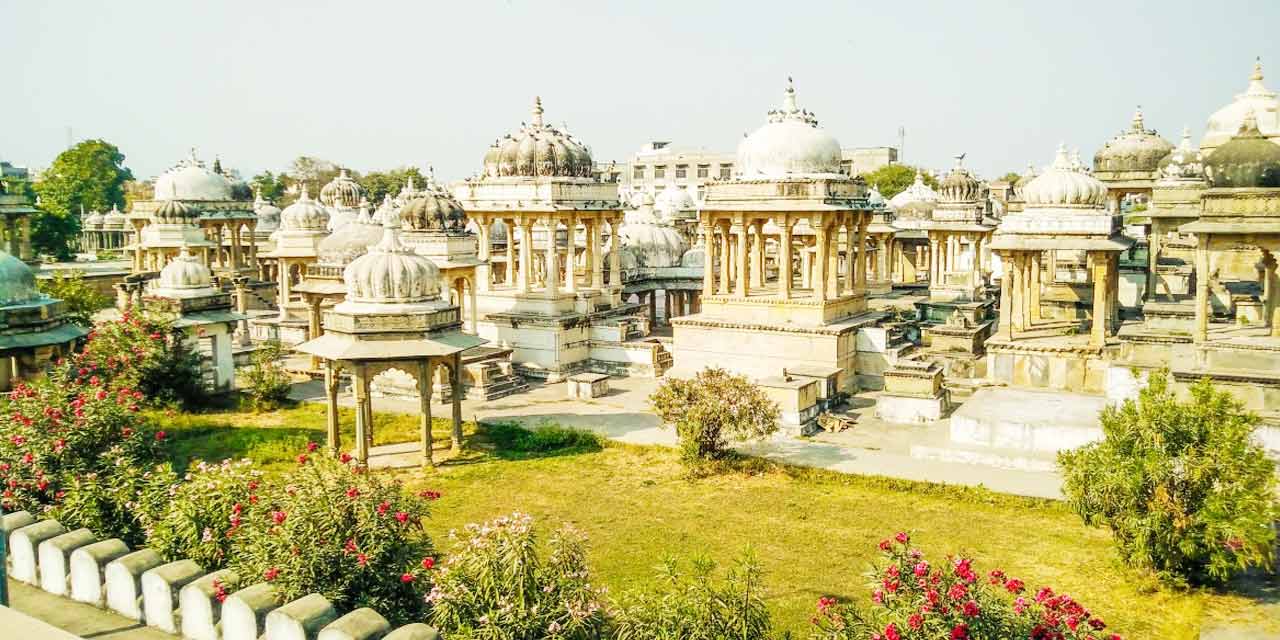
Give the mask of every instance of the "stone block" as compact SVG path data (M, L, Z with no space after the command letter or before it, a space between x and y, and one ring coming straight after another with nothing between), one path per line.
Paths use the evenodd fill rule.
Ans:
M65 596L69 594L70 555L77 549L96 542L97 538L86 527L45 540L38 546L40 586L43 590L54 595Z
M877 418L889 423L906 424L921 424L941 420L945 414L946 402L942 397L913 397L885 395L877 399L875 413Z
M71 598L74 600L102 607L105 601L105 568L107 564L129 553L129 547L120 539L110 539L81 547L72 552L70 559Z
M267 615L280 606L275 588L268 583L259 583L236 592L228 597L222 607L222 640L257 640L265 629Z
M440 640L441 636L435 628L425 624L419 623L414 623L397 628L382 639L385 640Z
M277 608L266 616L266 635L271 640L308 640L339 617L329 601L320 594L313 593Z
M108 563L105 570L106 603L108 608L125 617L139 622L143 621L141 576L147 571L164 563L157 552L149 549L144 549L120 557Z
M176 607L181 589L205 573L198 563L188 559L168 563L145 572L141 578L145 620L148 625L170 633L178 633L179 625Z
M44 520L15 530L9 537L9 550L12 566L11 578L32 585L38 585L38 546L45 541L68 532L61 524L53 520Z
M220 570L201 577L182 587L178 598L181 615L180 632L186 640L220 640L220 633L218 624L221 619L222 603L217 597L217 587L214 582L222 585L225 594L229 594L238 582L238 575L232 570Z
M12 532L35 523L36 519L28 511L19 511L17 512L0 515L0 535L4 536L7 543ZM12 564L12 554L6 554L5 562L7 567L11 572Z
M378 640L387 634L391 628L390 623L382 616L372 609L368 608L360 608L343 616L322 629L316 640Z

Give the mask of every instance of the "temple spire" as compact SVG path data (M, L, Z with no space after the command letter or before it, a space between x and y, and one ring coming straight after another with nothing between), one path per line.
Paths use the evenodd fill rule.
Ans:
M1132 118L1131 124L1133 132L1144 132L1145 130L1144 118L1141 105L1138 105Z
M543 108L541 102L540 96L535 96L535 104L532 111L532 126L536 128L541 128L544 126L543 117Z
M793 79L788 75L787 82L787 86L784 93L783 110L784 113L790 113L800 110L798 109Z
M1071 169L1071 164L1067 147L1066 148L1065 142L1061 142L1057 150L1054 162L1053 163L1052 168L1057 169L1063 169L1067 170Z

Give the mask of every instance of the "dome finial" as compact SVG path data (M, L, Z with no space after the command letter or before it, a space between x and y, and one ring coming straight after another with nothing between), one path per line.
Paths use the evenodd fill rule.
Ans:
M1191 133L1188 125L1184 125L1180 144L1180 148L1184 150L1191 150Z
M1064 142L1060 142L1052 167L1056 169L1070 169L1071 165L1068 150Z
M1138 105L1132 118L1131 124L1133 132L1145 132L1144 118L1141 105Z
M783 111L787 113L798 111L794 85L792 77L788 76L787 81L787 86L784 93Z
M301 183L301 191L300 195L299 200L304 201L309 200L309 190L308 185L305 181Z
M540 96L535 96L535 104L532 111L532 126L536 128L541 128L544 126L543 119L543 108L541 102Z
M1264 79L1263 70L1260 56L1255 57L1255 64L1249 80L1259 82Z

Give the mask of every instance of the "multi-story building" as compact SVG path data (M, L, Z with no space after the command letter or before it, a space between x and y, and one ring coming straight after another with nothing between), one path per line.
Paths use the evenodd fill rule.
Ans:
M618 182L623 192L647 191L658 194L668 182L687 188L701 201L704 197L706 183L713 179L726 180L733 178L736 153L711 151L703 149L677 149L667 141L654 141L646 144L625 163L599 162L595 165L595 176L602 181ZM847 175L859 175L897 161L899 151L893 147L842 148L841 172Z

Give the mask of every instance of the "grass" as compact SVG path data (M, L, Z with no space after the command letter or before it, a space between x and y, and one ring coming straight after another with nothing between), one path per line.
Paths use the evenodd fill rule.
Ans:
M589 534L590 560L596 579L614 592L649 583L663 557L703 554L725 565L750 546L763 561L775 623L806 638L816 599L828 595L865 602L869 592L863 574L875 557L878 540L905 529L932 559L959 552L972 556L983 571L999 567L1035 586L1050 585L1084 602L1127 638L1195 639L1204 619L1264 622L1269 612L1257 600L1235 592L1165 590L1119 565L1106 530L1086 527L1059 503L999 495L988 491L844 474L745 459L695 478L685 471L674 450L607 443L594 436L548 425L533 434L512 425L467 425L468 450L463 458L432 471L397 471L410 488L442 490L427 527L447 556L450 530L518 510L535 516L544 535L566 522ZM287 468L307 441L323 442L323 406L303 405L265 415L232 411L157 417L172 434L174 458L251 457L272 471ZM376 415L376 443L416 440L416 416ZM433 431L439 448L448 435L448 420L437 420ZM343 415L349 443L353 413Z

